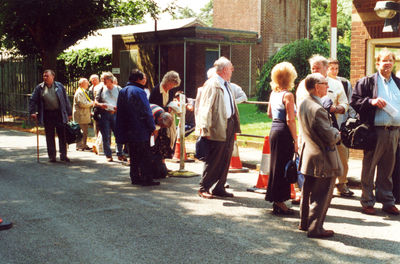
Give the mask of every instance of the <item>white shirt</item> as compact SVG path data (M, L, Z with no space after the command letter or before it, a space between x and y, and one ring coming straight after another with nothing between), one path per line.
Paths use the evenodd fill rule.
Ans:
M326 96L330 98L333 102L333 106L341 106L345 109L345 113L348 109L349 103L345 92L342 83L339 81L329 77L327 77L329 87ZM339 128L341 125L343 121L344 123L344 114L339 114L337 113L335 114Z
M226 111L226 116L228 119L234 114L235 108L233 100L232 90L231 90L229 82L226 81L217 74L218 81L219 81L224 92L224 100ZM226 82L227 86L226 88L225 84Z

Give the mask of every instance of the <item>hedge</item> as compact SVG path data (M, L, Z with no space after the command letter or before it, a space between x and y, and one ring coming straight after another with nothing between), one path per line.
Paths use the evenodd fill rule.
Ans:
M57 61L57 80L63 83L67 83L75 81L82 77L89 78L91 74L96 74L100 75L104 71L111 71L111 52L109 49L101 48L92 49L86 48L86 49L64 52L58 56Z
M330 55L330 50L329 43L323 42L317 40L301 39L288 44L282 47L276 54L271 57L263 67L260 75L260 79L257 85L257 95L258 101L268 101L271 90L270 84L271 80L271 72L273 67L280 62L287 61L293 64L296 69L298 76L295 82L295 87L297 87L298 83L310 73L310 68L308 60L313 54L319 54L328 58ZM342 44L338 44L337 53L337 58L339 61L339 75L349 79L350 73L350 47L346 46ZM258 106L259 110L266 111L266 106Z

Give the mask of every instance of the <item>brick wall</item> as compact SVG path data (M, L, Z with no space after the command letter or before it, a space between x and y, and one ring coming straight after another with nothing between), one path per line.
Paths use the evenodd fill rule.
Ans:
M262 67L269 57L276 53L282 46L295 40L306 37L307 0L299 0L295 1L291 0L214 0L214 27L258 32L260 37L260 43L252 47L252 87L249 88L249 47L232 47L232 61L235 66L235 71L232 77L232 81L239 84L247 94L251 90L251 95L255 95L256 71Z
M384 20L380 18L375 14L374 10L377 0L354 0L352 10L352 27L351 50L351 73L350 71L351 82L354 86L355 82L366 75L367 51L367 43L369 39L389 38L398 37L400 36L400 32L384 33L382 31L384 24Z

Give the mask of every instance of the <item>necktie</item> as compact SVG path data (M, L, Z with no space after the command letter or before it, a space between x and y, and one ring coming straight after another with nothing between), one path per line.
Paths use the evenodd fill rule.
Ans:
M227 82L224 83L226 89L229 96L229 99L231 108L231 112L232 116L234 114L234 110L233 106L232 99L229 89L227 85Z

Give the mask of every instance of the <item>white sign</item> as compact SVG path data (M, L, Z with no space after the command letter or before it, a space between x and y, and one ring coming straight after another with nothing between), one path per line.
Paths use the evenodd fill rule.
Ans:
M112 68L112 73L115 74L120 74L120 68Z

